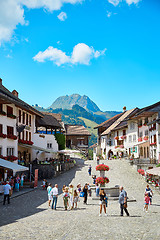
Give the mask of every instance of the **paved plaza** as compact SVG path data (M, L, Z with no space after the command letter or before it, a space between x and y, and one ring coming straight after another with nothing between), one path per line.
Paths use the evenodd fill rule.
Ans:
M67 240L74 239L78 240L83 239L105 239L109 240L120 239L143 239L147 240L151 239L156 240L160 240L160 230L159 226L160 220L160 196L158 192L154 190L153 205L150 206L148 213L143 212L144 196L144 192L146 185L144 180L126 160L113 160L109 161L102 161L110 167L110 171L106 172L106 176L110 178L110 183L106 186L111 187L117 185L123 185L128 194L129 198L135 198L137 202L128 202L128 210L130 214L130 217L120 217L120 210L118 201L109 200L107 211L108 217L104 216L104 212L100 218L99 215L99 201L93 200L89 197L87 205L84 205L82 199L78 205L78 210L64 211L62 195L59 196L57 210L48 209L47 192L40 189L40 188L27 194L12 199L10 205L0 205L0 240L13 239L29 240L30 239L42 239ZM89 161L78 160L76 167L52 180L51 184L58 183L59 185L59 189L61 189L63 184L67 185L71 183L75 186L79 183L84 184L87 182L92 183L92 179L88 175L88 168L89 164L92 164L92 173L98 175L100 174L95 169L96 163Z

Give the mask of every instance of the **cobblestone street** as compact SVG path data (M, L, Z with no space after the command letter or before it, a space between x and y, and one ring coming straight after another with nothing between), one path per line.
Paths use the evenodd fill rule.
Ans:
M109 200L107 211L108 216L106 218L103 213L101 218L99 215L99 201L93 200L89 196L87 205L83 205L83 199L80 199L77 210L68 211L64 211L63 203L61 193L58 199L57 211L48 208L47 196L47 192L40 189L40 188L27 194L12 199L10 205L0 205L0 239L19 239L23 240L34 239L52 239L56 240L83 239L113 239L144 239L148 240L151 239L156 240L160 239L160 230L159 226L160 220L160 196L158 192L154 190L153 203L149 208L148 213L143 212L144 198L144 192L146 185L144 180L129 163L124 160L113 160L109 161L102 161L110 167L110 171L106 172L106 176L110 178L110 183L106 186L111 187L118 185L123 185L128 194L129 198L135 198L137 202L128 202L128 210L130 214L130 217L120 217L120 210L118 201ZM72 182L75 187L79 183L83 184L87 182L92 183L92 179L88 175L88 165L92 163L92 174L100 175L98 171L97 173L95 169L96 164L91 161L78 160L77 167L59 176L51 181L51 184L58 183L60 190L63 184L67 185Z

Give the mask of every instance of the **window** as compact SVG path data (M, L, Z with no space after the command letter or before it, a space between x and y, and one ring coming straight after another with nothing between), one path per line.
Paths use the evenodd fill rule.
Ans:
M139 137L142 137L143 136L143 132L139 132Z
M3 106L4 105L0 104L0 112L4 111L3 110Z
M31 141L31 132L29 132L29 141Z
M127 135L126 134L126 130L123 130L123 136Z
M47 143L47 148L51 148L50 149L52 148L52 143Z
M148 118L146 116L145 120L145 124L149 123L148 122Z
M14 156L14 148L7 148L7 156Z
M119 131L117 131L117 136L119 136Z
M2 147L0 147L0 155L2 155Z
M23 124L25 124L25 112L23 112Z
M140 156L143 156L143 149L144 148L140 147Z
M29 126L31 126L31 115L29 115Z
M26 141L28 141L28 131L26 131Z
M145 130L145 136L148 136L149 134L148 130Z
M142 120L139 120L138 122L138 126L142 126Z
M7 135L14 135L14 131L13 127L7 126Z
M22 140L24 140L24 130L22 133Z
M129 142L132 142L132 136L130 134L129 138Z
M28 125L28 114L26 114L26 125Z
M13 115L13 108L9 106L7 106L7 115Z
M134 133L133 138L133 142L136 142L136 135Z
M21 124L21 110L19 110L19 121Z
M132 122L130 124L130 128L132 131L135 127L135 124L136 123Z
M3 126L4 125L0 124L0 134L4 133L3 132Z
M152 136L154 137L154 143L158 142L156 140L156 135Z

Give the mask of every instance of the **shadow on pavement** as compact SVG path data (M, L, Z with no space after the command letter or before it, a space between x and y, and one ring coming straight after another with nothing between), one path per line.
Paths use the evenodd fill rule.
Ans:
M38 207L48 201L47 191L42 190L40 187L34 191L27 193L29 194L22 195L16 198L12 199L11 198L11 203L8 205L7 203L4 207L3 204L0 204L0 226L1 226L12 223L18 220L35 214L44 211L48 210L48 204L46 209ZM82 167L84 167L84 160L77 160L77 164L75 167L68 171L62 174L55 178L48 180L54 187L55 182L56 184L57 182L59 189L59 194L63 193L62 192L62 187L64 184L68 186L74 177L75 177L76 171L81 171ZM57 211L61 211L60 209Z

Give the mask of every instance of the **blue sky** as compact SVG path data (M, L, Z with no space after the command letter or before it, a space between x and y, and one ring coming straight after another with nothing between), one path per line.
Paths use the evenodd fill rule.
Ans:
M37 2L33 1L20 0L21 5L18 5L16 0L1 0L0 5L0 44L0 76L3 80L3 84L10 90L16 89L19 93L20 98L31 104L38 104L44 107L50 106L55 99L60 96L76 93L89 96L103 111L108 110L121 110L125 104L128 109L136 107L143 107L159 101L160 79L160 3L156 0L64 0L53 0L53 4L49 5L44 5L42 0Z

